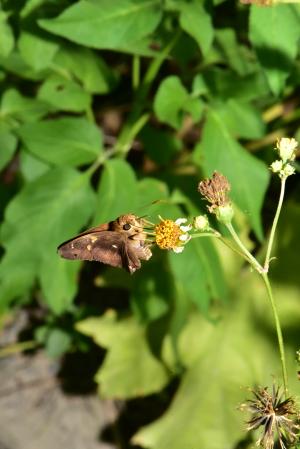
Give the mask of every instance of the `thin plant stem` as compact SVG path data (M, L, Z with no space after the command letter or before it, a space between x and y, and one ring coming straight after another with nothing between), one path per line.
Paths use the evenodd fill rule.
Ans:
M151 63L145 74L143 79L135 93L132 109L125 124L124 125L115 145L116 152L120 153L124 158L131 147L133 137L132 129L139 120L145 106L145 102L151 86L154 80L157 75L162 64L169 54L179 38L180 32L178 32L156 58Z
M276 330L281 362L282 369L283 381L285 394L286 398L288 394L288 382L286 366L284 345L282 333L281 326L277 309L275 301L273 295L267 272L262 272L261 275L264 281L267 291L271 306L275 323Z
M212 231L214 232L204 232L199 234L195 234L191 235L191 238L206 237L215 237L217 238L230 249L246 260L247 262L251 264L251 262L250 260L245 253L240 251L235 247L228 242L227 240L222 237L220 233L214 230Z
M226 225L226 226L237 245L238 245L244 254L246 255L249 262L259 273L261 273L265 270L263 268L251 253L249 252L240 239L231 223L227 224Z
M277 207L276 214L275 214L272 226L268 243L266 256L264 264L264 268L266 272L268 272L271 254L272 249L274 240L275 233L283 202L285 191L285 185L286 179L284 176L281 180L281 186L280 195Z
M140 57L139 55L135 55L133 56L132 67L132 86L134 90L137 90L138 86L139 88L140 80Z

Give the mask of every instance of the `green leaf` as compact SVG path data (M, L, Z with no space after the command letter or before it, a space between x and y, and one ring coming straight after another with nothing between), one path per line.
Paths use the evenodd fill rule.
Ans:
M147 323L157 319L166 314L171 305L171 303L173 296L172 285L169 271L162 254L155 253L151 259L143 264L142 269L137 272L134 277L131 298L131 306L135 314L137 320L142 323Z
M138 199L136 207L134 211L137 215L144 216L145 214L150 221L157 222L158 215L163 214L164 216L164 212L169 194L167 184L154 178L147 177L142 179L138 181Z
M251 104L247 102L230 99L226 104L222 103L219 107L219 104L216 109L224 123L233 135L240 137L238 138L254 139L258 139L263 137L266 131L266 127L261 114L257 107L252 106Z
M181 148L181 141L172 134L162 130L155 128L150 125L146 125L142 131L139 135L144 145L145 150L151 159L159 164L167 164L177 155Z
M207 313L212 299L217 300L225 300L228 294L226 284L223 276L221 267L214 247L208 239L203 238L201 239L194 239L189 242L182 253L178 254L170 252L169 257L172 272L177 281L181 283L182 290L185 291L190 300L195 303L202 312Z
M154 101L154 109L157 116L161 121L169 124L175 128L179 128L181 126L184 112L190 112L194 120L199 120L201 116L202 110L201 100L191 97L177 76L169 76L162 81L156 94Z
M205 83L209 89L211 99L219 98L226 101L230 98L238 99L244 101L250 101L254 99L259 99L260 101L262 97L269 95L269 88L265 78L262 73L255 73L242 77L229 70L225 70L213 67L203 71L203 76Z
M146 332L145 328L137 323L137 321L131 318L118 320L113 312L109 311L103 317L97 318L89 318L76 324L76 328L81 332L93 338L96 343L108 349L104 362L96 375L95 381L99 384L99 388L102 397L112 398L129 398L148 395L159 391L165 386L169 379L166 371L162 364L153 356L147 343Z
M86 91L93 94L104 94L110 92L116 85L117 81L117 77L101 57L101 56L90 49L70 44L61 47L55 58L55 63L66 70L77 79L82 83Z
M17 50L13 50L7 57L0 56L0 65L5 68L6 71L13 73L19 76L20 78L25 79L33 80L35 81L44 79L45 75L46 75L45 71L38 72L33 69L27 65Z
M104 223L112 220L123 214L132 213L136 207L137 197L137 184L134 172L130 165L125 161L121 159L116 159L112 160L108 160L105 164L98 187L98 194L97 192L98 202L97 211L94 220L93 220L95 224Z
M89 93L83 90L83 89L77 82L70 80L58 75L53 75L48 78L45 81L41 86L38 93L38 98L48 103L58 110L77 112L81 112L86 111L90 107L91 101L91 97Z
M37 21L41 27L55 34L57 34L77 43L91 47L104 49L119 50L126 47L126 43L134 42L139 40L154 31L161 19L161 9L159 0L115 0L112 2L109 0L103 0L100 2L89 0L82 0L66 9L61 15L54 19L45 19Z
M17 147L17 139L14 134L13 134L7 130L2 130L0 126L0 171L4 168L11 159Z
M217 30L216 35L216 41L219 47L225 64L231 67L235 72L241 76L245 76L250 73L257 69L257 63L254 59L253 54L250 50L238 43L235 32L232 28L225 28Z
M299 31L299 13L300 9L299 5L285 5L281 4L270 8L263 8L253 5L250 14L250 39L255 49L262 68L266 76L272 92L277 96L281 92L292 69L293 62L297 54L300 34Z
M57 165L67 165L75 166L93 162L102 153L102 145L100 129L90 122L83 118L76 118L66 117L61 119L50 120L23 125L18 131L19 136L28 150L43 161Z
M249 300L246 308L242 300L241 306L232 304L222 320L215 325L194 313L179 339L179 351L188 367L180 386L171 405L165 414L155 422L141 429L133 438L133 443L142 447L161 449L170 448L177 449L199 447L214 449L235 448L237 443L245 437L245 417L237 407L247 398L246 388L259 382L268 380L271 384L270 374L274 368L279 369L274 352L254 327L249 319ZM265 365L266 358L271 371L266 372ZM180 432L173 429L181 428Z
M22 59L23 57L24 62L37 71L44 69L50 66L54 56L58 49L58 44L42 38L39 36L29 33L23 30L18 41L18 46Z
M184 31L191 35L197 42L201 50L203 55L205 56L211 46L213 39L213 34L214 32L210 15L207 12L201 3L196 0L194 0L190 3L182 3L180 6L181 13L180 16L180 24Z
M41 264L38 270L38 275L46 303L53 312L58 315L63 313L68 310L69 310L78 289L78 273L80 269L81 263L80 261L72 261L59 258L58 254L55 252L49 254L45 251L41 256Z
M69 304L72 298L65 298L73 293L75 284L73 267L67 268L56 253L57 246L63 241L75 235L91 216L93 210L95 197L89 183L89 178L84 174L80 174L72 169L59 169L51 170L34 181L26 185L14 198L9 204L5 212L5 220L1 228L0 236L5 252L0 265L0 307L5 307L12 299L24 295L32 286L36 278L42 279L43 288L43 295L54 312L61 312L64 305ZM56 262L59 267L54 266ZM52 286L50 281L52 275Z
M13 121L22 122L33 122L41 118L50 112L51 108L44 102L40 100L33 98L26 97L20 94L17 90L13 89L8 89L3 93L0 109L0 120L3 119L9 122L16 123Z
M46 351L49 357L54 358L60 357L62 355L70 348L71 342L71 338L69 334L63 330L59 328L54 328L49 331L47 336L46 343Z
M232 199L244 213L249 216L249 220L255 232L259 239L263 237L260 214L269 179L269 172L266 166L259 160L250 154L235 140L231 136L219 115L214 112L210 112L208 116L203 130L203 134L201 143L197 145L194 155L194 161L203 168L205 175L210 176L215 170L224 174L228 179L231 185L231 190L230 195Z
M14 46L14 36L11 27L7 21L8 15L8 14L3 11L0 11L0 55L4 57L7 57L11 52Z
M45 173L50 169L49 165L39 159L35 157L30 153L22 148L20 152L20 170L25 180L29 182L34 180Z

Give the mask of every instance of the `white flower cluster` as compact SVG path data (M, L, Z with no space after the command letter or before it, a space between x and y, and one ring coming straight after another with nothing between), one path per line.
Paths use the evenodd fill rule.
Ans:
M296 151L298 144L295 138L282 138L277 141L276 148L281 159L274 161L271 165L271 169L274 173L278 173L281 178L286 178L291 175L295 173L295 169L290 163L295 159Z

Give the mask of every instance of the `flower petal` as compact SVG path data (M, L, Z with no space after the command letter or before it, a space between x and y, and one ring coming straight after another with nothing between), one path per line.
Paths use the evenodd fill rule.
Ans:
M183 223L186 223L187 221L187 219L185 218L178 218L177 220L176 218L175 224L179 226Z
M186 226L180 226L180 229L184 232L188 232L192 229L192 225L188 225Z
M183 252L184 248L184 246L178 246L174 248L173 247L173 252L178 253L178 254Z

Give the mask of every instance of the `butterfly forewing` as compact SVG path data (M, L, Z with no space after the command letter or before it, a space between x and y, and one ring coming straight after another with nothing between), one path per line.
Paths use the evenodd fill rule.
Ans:
M89 233L85 233L60 245L58 251L61 256L68 259L74 259L94 261L98 261L116 267L122 267L123 265L122 253L125 245L124 236L121 234L117 234L112 231L105 231L95 232Z

